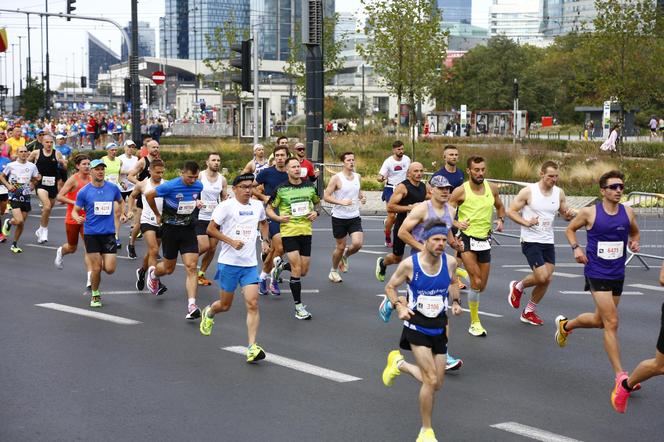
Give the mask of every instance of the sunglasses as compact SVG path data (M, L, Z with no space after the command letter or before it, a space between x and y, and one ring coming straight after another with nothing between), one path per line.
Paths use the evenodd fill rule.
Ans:
M615 191L616 190L624 190L625 186L623 183L613 183L615 184L608 185L603 187L603 189L607 189L607 188Z
M304 148L297 148L295 150L299 151L303 151L306 149Z

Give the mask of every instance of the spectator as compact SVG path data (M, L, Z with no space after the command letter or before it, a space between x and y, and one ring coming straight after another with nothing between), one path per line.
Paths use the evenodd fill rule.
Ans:
M616 123L613 127L609 136L600 147L601 150L615 152L619 133L619 129L620 125Z

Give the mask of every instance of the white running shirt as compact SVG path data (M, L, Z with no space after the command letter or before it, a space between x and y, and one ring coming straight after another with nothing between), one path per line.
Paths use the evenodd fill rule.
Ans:
M400 161L396 161L393 156L388 157L383 163L380 169L379 174L386 178L388 185L395 186L407 179L407 171L411 163L410 158L404 154Z
M153 226L158 227L156 221L156 217L154 213L150 207L144 195L156 187L152 185L151 178L147 177L144 181L146 181L143 193L141 196L143 205L140 221L141 224L148 224ZM163 197L155 197L155 203L161 214L163 210ZM162 179L159 185L163 184L164 180Z
M235 199L227 199L219 204L214 210L211 218L219 226L222 233L235 240L240 240L244 242L243 248L239 250L234 249L227 243L220 241L220 250L217 263L245 267L257 267L257 257L256 242L258 235L258 222L267 219L262 202L255 199L250 199L248 204L244 205Z
M360 216L360 203L359 199L360 191L360 174L353 172L353 180L348 180L342 171L336 174L341 183L341 189L337 189L333 194L334 198L339 200L348 199L352 200L352 204L350 206L334 205L332 209L332 216L341 219L352 219Z
M202 206L199 210L198 219L204 221L210 221L213 211L218 205L220 200L220 196L223 186L224 177L219 173L215 182L209 181L205 170L200 173L200 180L203 185L203 189L200 195Z
M522 208L522 217L527 220L536 217L540 218L537 225L530 227L521 226L521 241L531 243L554 244L554 233L553 226L555 217L560 207L560 189L557 185L553 187L550 195L546 196L541 193L538 182L529 185L531 192L531 202Z

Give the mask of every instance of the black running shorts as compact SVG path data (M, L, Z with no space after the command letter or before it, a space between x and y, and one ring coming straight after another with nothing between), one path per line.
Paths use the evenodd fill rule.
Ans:
M37 191L39 189L43 189L47 191L49 200L50 199L55 199L58 193L57 186L43 186L39 184L36 187Z
M467 235L462 232L459 233L459 238L462 239L464 247L463 253L470 252L474 253L477 257L478 263L490 263L491 259L491 252L490 248L486 250L477 251L471 250L471 239L478 241L487 241L491 242L491 237L481 239L473 237Z
M447 344L448 340L445 333L435 336L430 336L406 327L404 327L402 333L400 341L400 348L406 350L411 351L411 345L427 347L431 349L433 354L447 354Z
M351 235L352 233L359 232L363 231L361 223L361 218L359 217L348 219L331 217L333 237L337 239L341 239Z
M664 303L662 303L662 312L661 321L660 332L657 344L657 349L659 352L664 354Z
M312 239L312 235L298 235L300 236L282 237L283 248L286 253L297 251L299 252L300 256L304 256L308 257L311 255Z
M195 229L197 237L198 236L208 236L207 233L207 228L210 222L209 220L197 220L195 224Z
M162 235L162 228L157 226L152 225L147 223L141 223L140 226L140 231L144 234L148 231L154 231L156 234L157 239L161 239Z
M554 244L549 244L529 242L522 242L521 244L522 252L526 258L529 266L533 269L543 266L546 262L555 265L555 249Z
M624 280L625 279L615 280L600 279L594 278L590 278L586 276L585 279L585 285L584 290L594 292L612 292L612 296L621 296L623 290Z
M117 253L117 246L116 239L114 234L94 235L84 234L84 241L86 252L90 254L94 253L105 254L113 254Z
M193 225L183 226L179 226L164 224L162 227L162 245L163 257L168 260L177 259L178 254L183 255L189 253L193 253L198 254L198 243L194 226Z

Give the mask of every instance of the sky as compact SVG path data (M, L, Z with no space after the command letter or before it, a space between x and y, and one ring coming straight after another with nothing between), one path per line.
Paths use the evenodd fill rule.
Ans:
M50 58L51 86L54 90L64 80L87 76L87 35L88 31L120 55L121 33L112 24L78 20L67 21L61 18L50 18L49 23L49 54ZM28 25L24 14L0 12L0 27L6 27L10 46L8 51L0 56L0 84L7 85L12 93L12 69L15 88L19 89L19 43L20 41L24 79L26 74L26 59L28 55ZM101 1L97 0L77 0L74 14L105 17L117 21L122 27L127 25L131 15L130 0ZM67 0L0 0L0 9L36 11L44 11L46 1L50 12L65 12ZM32 74L39 77L45 64L43 62L40 17L30 15L30 29L32 64ZM157 43L157 53L159 53L159 19L164 13L165 0L139 0L138 11L140 21L148 21L155 30ZM488 20L488 10L491 0L473 0L473 24L486 27ZM360 0L336 0L336 8L338 12L356 12L361 9Z

